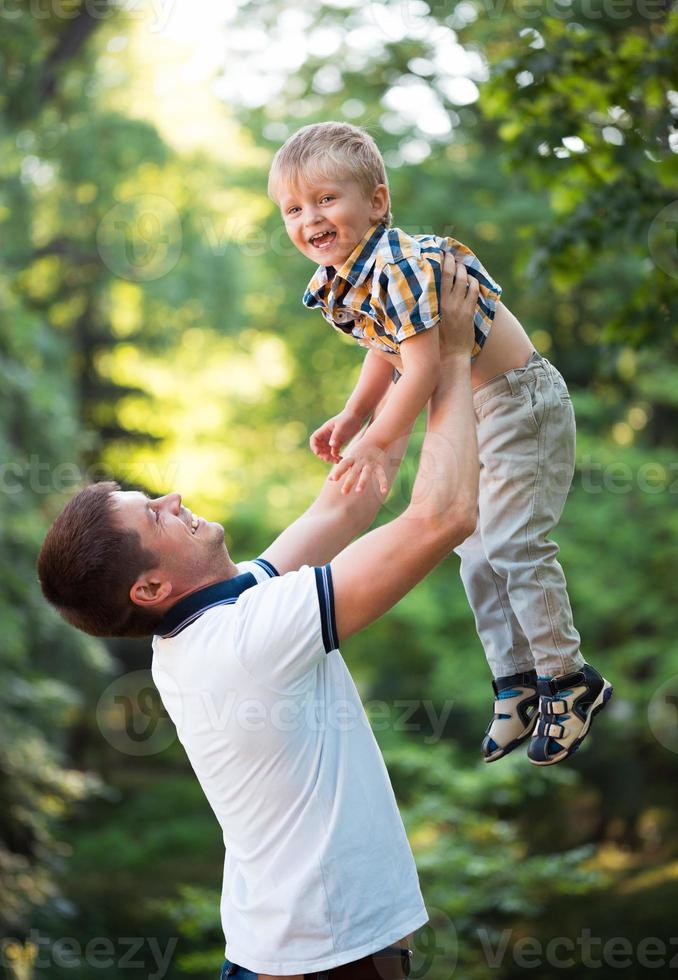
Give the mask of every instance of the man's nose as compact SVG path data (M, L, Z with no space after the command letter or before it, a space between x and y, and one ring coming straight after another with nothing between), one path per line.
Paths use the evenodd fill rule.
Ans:
M173 492L160 498L159 497L159 502L168 507L173 513L178 514L180 511L182 498L179 492Z

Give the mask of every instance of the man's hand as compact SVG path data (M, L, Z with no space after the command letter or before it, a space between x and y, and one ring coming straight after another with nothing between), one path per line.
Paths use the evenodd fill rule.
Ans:
M441 289L441 318L439 332L440 352L441 360L461 355L470 355L475 341L475 334L473 322L473 314L476 306L479 290L478 280L473 276L469 276L465 265L455 259L451 253L445 253L443 259Z
M387 494L389 487L385 464L386 455L383 449L369 440L369 428L367 434L357 442L355 446L349 449L330 475L329 479L333 481L339 480L343 477L341 492L346 495L355 487L356 493L362 493L370 478L376 481L381 494Z
M310 447L314 454L327 463L338 463L341 459L340 450L360 429L365 419L358 414L346 409L327 421L310 436Z

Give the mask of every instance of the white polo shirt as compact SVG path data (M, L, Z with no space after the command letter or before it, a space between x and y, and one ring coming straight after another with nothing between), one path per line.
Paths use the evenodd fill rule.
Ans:
M352 679L337 646L330 566L300 569L280 577L269 563L259 559L238 565L239 575L191 594L171 608L153 640L152 676L191 764L222 828L226 851L221 908L227 959L254 972L285 975L329 969L368 955L411 933L428 921L414 861L382 756Z

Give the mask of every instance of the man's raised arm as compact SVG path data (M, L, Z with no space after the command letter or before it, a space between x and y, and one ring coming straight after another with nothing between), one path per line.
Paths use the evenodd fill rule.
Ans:
M473 315L478 293L478 283L474 276L469 280L464 265L457 265L454 285L450 289L454 260L446 255L442 280L441 379L430 403L428 425L410 504L401 516L365 535L343 550L331 563L337 632L340 641L366 626L393 606L476 528L477 515L479 461L470 377L470 355L473 344Z
M305 565L320 566L329 562L345 548L358 535L363 533L372 523L385 498L380 492L376 481L371 481L361 494L341 492L341 485L327 478L319 495L309 509L280 534L262 555L281 575ZM451 291L456 268L460 269L466 283L466 273L463 265L456 266L452 256L446 255L443 267L442 288L445 300L442 304L441 334L449 335L450 331L456 331L462 326L459 322L460 317L464 317L464 326L473 333L468 303L462 307L462 297L457 289L453 299ZM390 486L406 450L409 437L409 431L388 448L384 465ZM471 341L466 352L467 361L470 357ZM446 342L441 335L441 345Z

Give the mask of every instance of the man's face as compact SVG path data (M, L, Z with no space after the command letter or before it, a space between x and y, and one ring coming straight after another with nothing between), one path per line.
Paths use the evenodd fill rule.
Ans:
M279 201L282 216L288 235L299 251L317 264L338 267L347 259L372 225L382 219L388 204L388 193L385 185L378 185L373 198L366 197L361 187L355 180L309 180L298 186L289 186L284 188Z
M171 584L171 588L164 598L176 599L205 585L232 575L234 568L224 543L224 529L220 524L196 517L184 506L180 493L172 493L152 500L143 493L132 491L117 491L112 494L116 522L127 530L137 531L142 547L156 555L156 568L145 572L140 578ZM133 601L138 601L139 595L132 595Z

